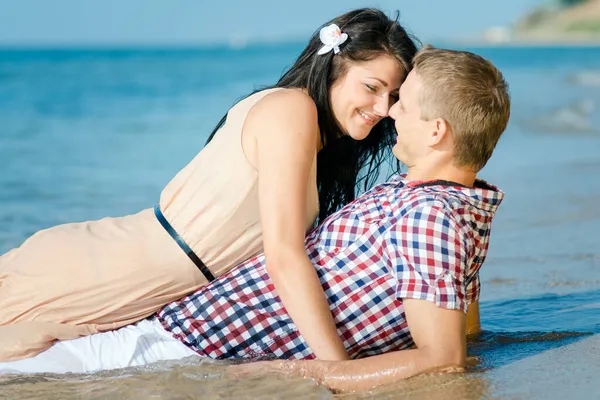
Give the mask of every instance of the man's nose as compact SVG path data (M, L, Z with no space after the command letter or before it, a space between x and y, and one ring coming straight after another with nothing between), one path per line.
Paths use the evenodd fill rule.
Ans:
M393 119L396 120L397 118L397 114L399 107L399 101L395 101L391 106L388 111L388 115Z

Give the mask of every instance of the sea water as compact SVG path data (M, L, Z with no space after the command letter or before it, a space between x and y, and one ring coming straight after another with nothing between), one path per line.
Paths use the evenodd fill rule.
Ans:
M491 60L503 71L512 91L511 123L481 176L507 193L493 224L489 255L482 271L481 315L484 334L470 345L470 370L467 374L420 377L358 397L395 398L559 398L567 395L577 398L591 398L600 391L600 357L600 286L600 111L600 47L467 47ZM122 49L0 50L0 254L17 246L32 233L57 224L130 214L154 206L164 185L201 150L211 130L231 105L255 89L274 83L302 49L300 42L250 46L243 48L213 47L186 49ZM0 376L0 398L168 398L331 398L333 394L309 381L276 377L233 380L224 375L224 362L186 360L174 363L159 363L148 367L84 375Z

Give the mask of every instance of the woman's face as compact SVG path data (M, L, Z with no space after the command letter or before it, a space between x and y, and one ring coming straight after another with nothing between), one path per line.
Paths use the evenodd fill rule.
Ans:
M356 140L361 140L367 137L373 127L382 119L388 115L389 108L397 101L401 79L404 74L401 64L394 58L388 55L383 55L369 61L350 64L346 74L338 79L332 86L330 94L333 113L341 128L351 137Z

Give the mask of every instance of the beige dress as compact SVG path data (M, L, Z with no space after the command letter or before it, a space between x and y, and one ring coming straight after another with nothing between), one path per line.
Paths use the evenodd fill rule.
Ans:
M0 362L30 357L50 347L55 340L65 340L120 327L140 320L154 313L167 303L176 300L206 284L206 279L156 219L152 208L134 215L61 225L37 232L17 248L0 257ZM163 190L160 197L160 206L167 220L217 277L263 249L258 200L258 174L247 159L242 149L241 132L247 114L252 106L275 88L254 94L237 104L229 111L227 121L215 137ZM306 228L311 227L318 213L315 154L308 189L308 206L306 212Z

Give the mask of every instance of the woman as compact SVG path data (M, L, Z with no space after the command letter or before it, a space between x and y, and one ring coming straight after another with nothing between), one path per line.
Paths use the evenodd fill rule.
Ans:
M201 287L240 262L265 249L268 272L288 312L319 359L343 360L348 357L336 330L318 278L304 250L304 236L318 216L320 220L354 198L356 183L370 184L396 135L386 116L390 106L396 99L401 81L407 76L416 47L402 27L377 9L359 9L337 17L316 33L295 63L273 88L256 92L232 107L213 131L205 148L163 189L158 206L130 216L63 225L38 232L17 248L0 257L0 362L30 357L48 348L56 340L64 340L121 327L147 317L163 305Z

